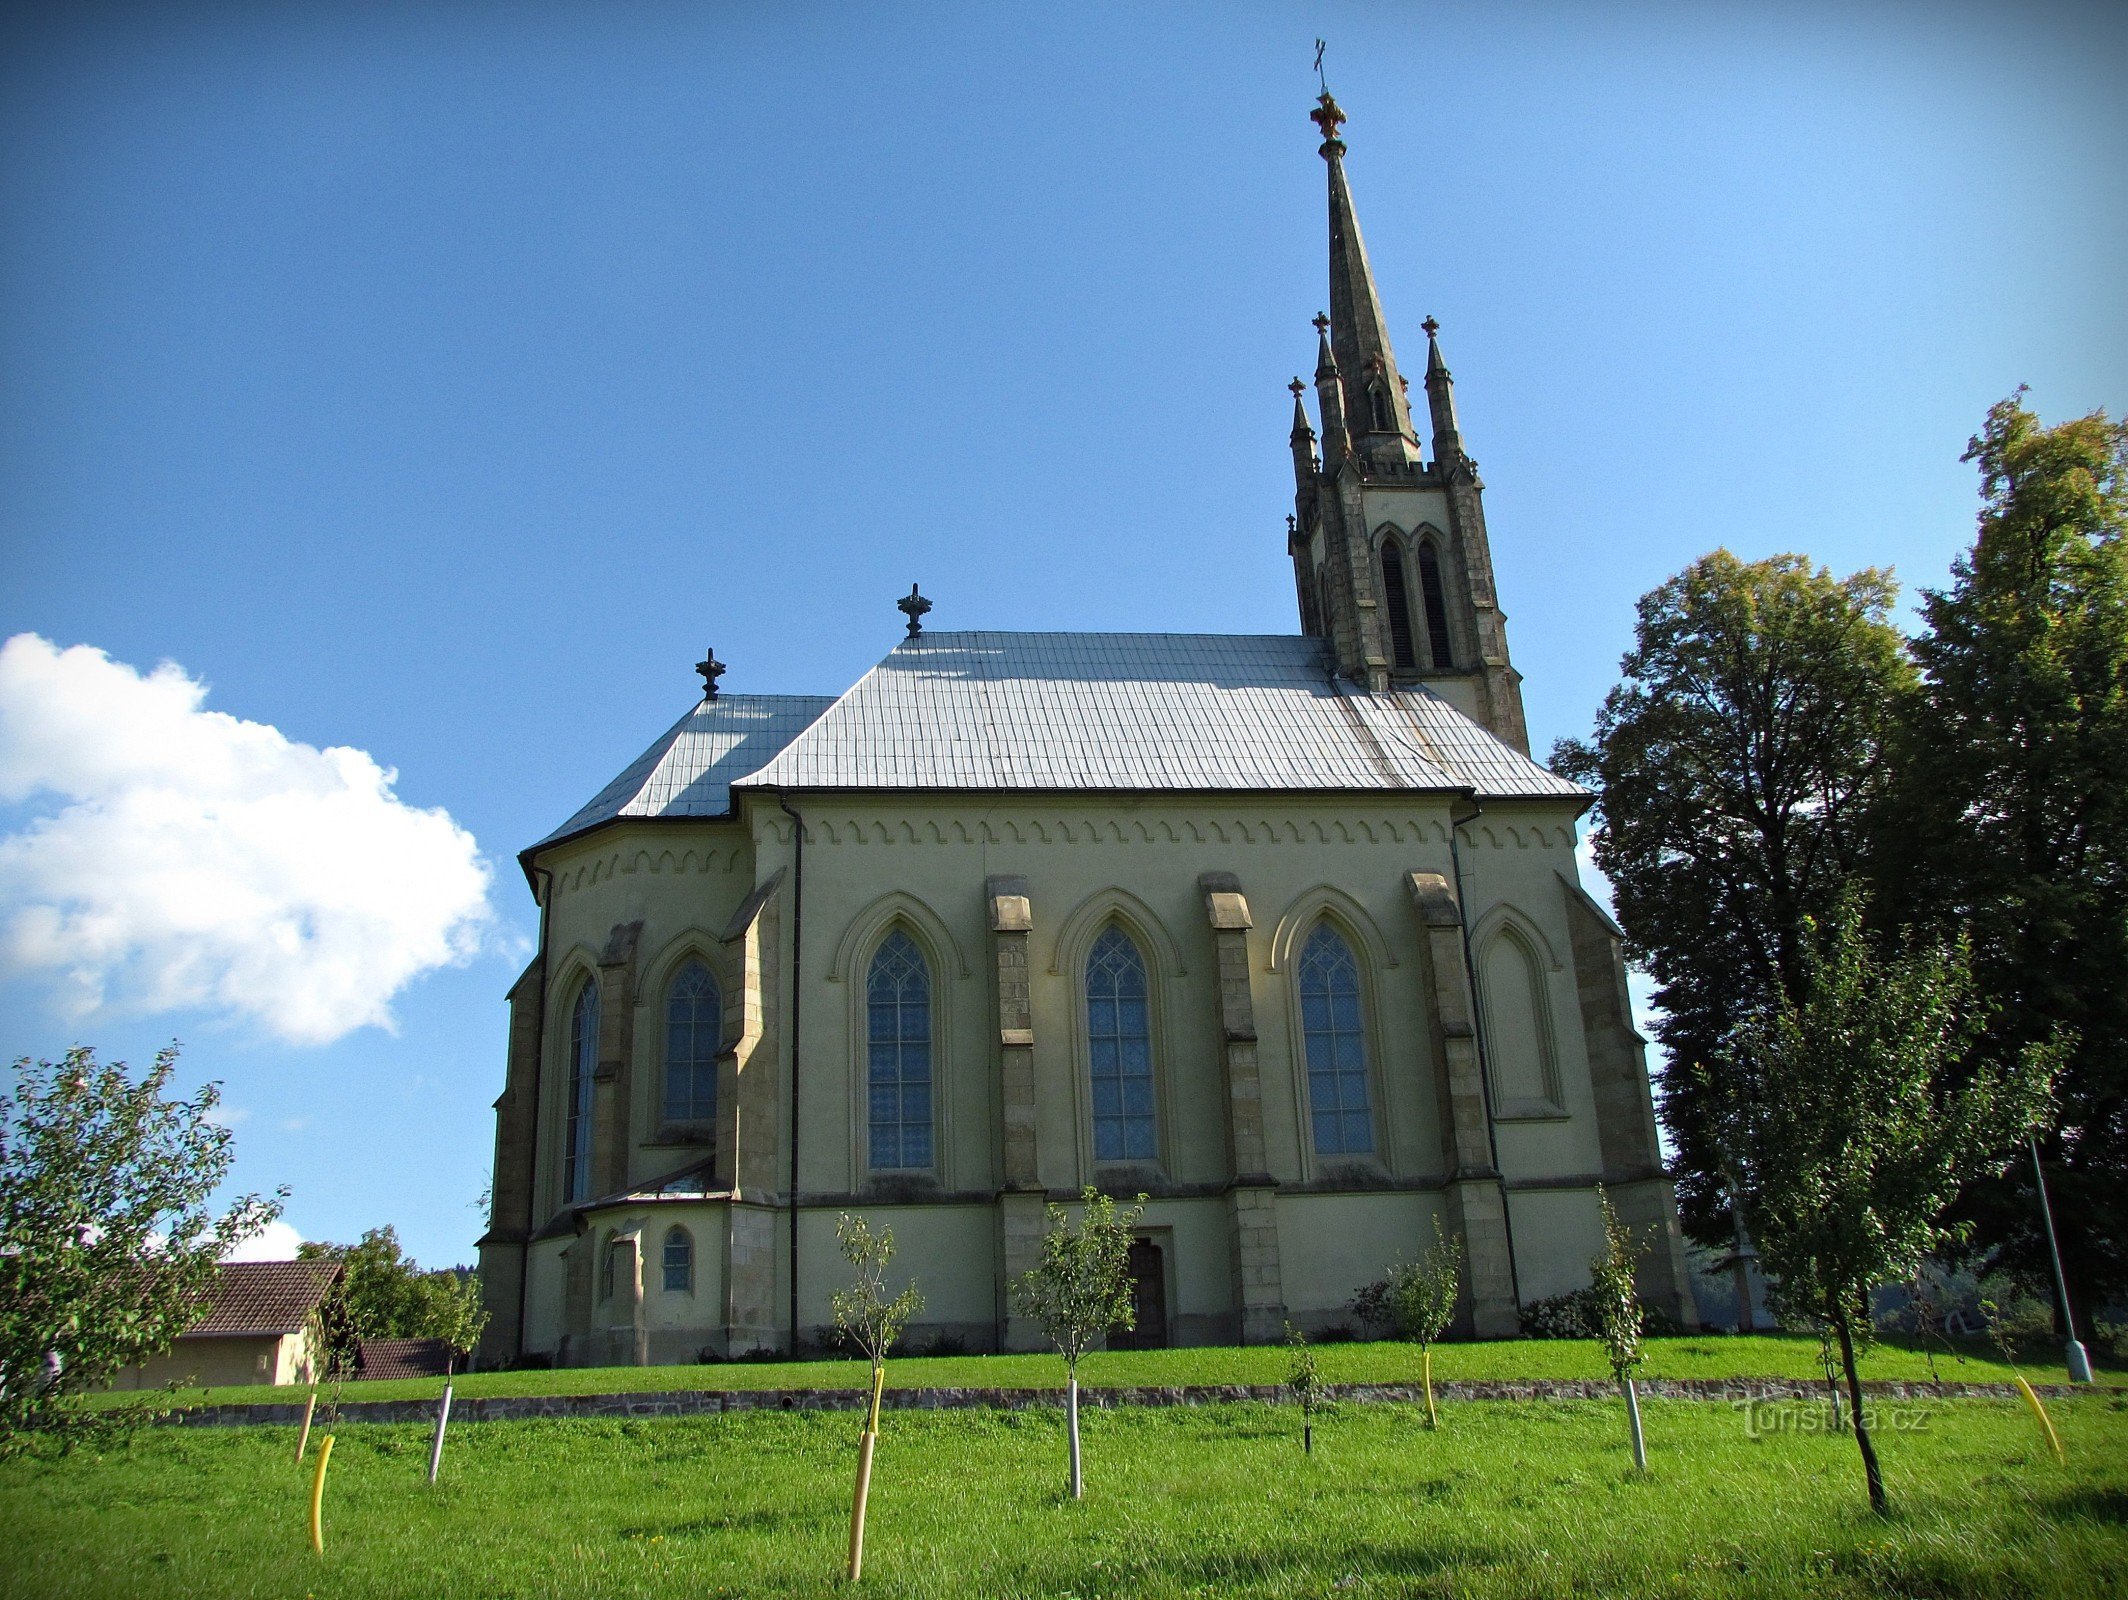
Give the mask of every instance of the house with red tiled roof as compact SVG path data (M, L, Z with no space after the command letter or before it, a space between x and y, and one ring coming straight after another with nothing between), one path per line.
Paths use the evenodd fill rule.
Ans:
M222 1262L205 1316L176 1340L169 1351L123 1373L113 1386L122 1389L153 1389L175 1382L194 1387L307 1383L323 1366L321 1309L344 1269L334 1261Z

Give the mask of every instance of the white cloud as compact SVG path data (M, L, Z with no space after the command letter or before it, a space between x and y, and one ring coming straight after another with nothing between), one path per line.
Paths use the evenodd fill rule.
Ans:
M60 802L0 838L0 966L49 979L71 1018L203 1008L244 1016L293 1044L325 1044L366 1025L392 1029L391 998L421 973L471 960L490 931L489 872L473 837L443 810L410 807L393 794L396 774L359 749L301 745L270 726L203 709L207 688L167 661L146 676L87 645L62 650L30 633L0 645L0 802Z
M294 1259L302 1239L301 1233L284 1219L268 1223L262 1231L236 1246L223 1259L230 1261L273 1261Z

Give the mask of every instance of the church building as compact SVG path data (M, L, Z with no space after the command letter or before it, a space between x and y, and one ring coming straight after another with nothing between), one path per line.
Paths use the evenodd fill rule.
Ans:
M930 632L912 589L906 638L841 697L719 694L712 652L702 698L594 799L520 857L540 909L539 954L515 985L482 1274L490 1314L484 1362L677 1363L829 1343L831 1293L848 1281L835 1230L846 1211L895 1231L894 1284L913 1277L927 1301L907 1348L1034 1349L1007 1285L1036 1260L1046 1207L1090 1186L1147 1200L1131 1261L1140 1345L1260 1342L1351 1323L1354 1291L1427 1248L1437 1224L1467 1247L1465 1332L1512 1337L1522 1304L1582 1287L1600 1240L1598 1185L1644 1239L1643 1297L1689 1327L1696 1320L1615 926L1578 883L1574 827L1590 796L1531 760L1476 472L1458 425L1453 379L1428 319L1422 446L1347 187L1340 110L1326 92L1314 113L1327 166L1330 292L1317 343L1312 424L1297 378L1290 444L1297 493L1287 525L1300 631L1269 635Z

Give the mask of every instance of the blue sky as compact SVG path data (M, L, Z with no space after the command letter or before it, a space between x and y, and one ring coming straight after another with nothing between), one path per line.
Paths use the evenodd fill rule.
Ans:
M536 927L514 853L570 813L689 704L702 645L714 642L733 691L837 692L893 644L911 579L948 627L1290 631L1288 377L1308 369L1325 282L1322 170L1309 123L1311 40L1326 36L1364 229L1405 363L1436 315L1487 494L1500 585L1537 745L1585 730L1629 638L1634 597L1717 543L1938 583L1972 530L1974 480L1957 457L1989 404L2023 382L2046 417L2128 406L2123 15L2099 6L890 6L163 4L12 8L0 33L0 629L96 650L140 674L18 648L18 718L0 775L0 1044L48 1056L78 1038L137 1062L177 1035L189 1076L224 1079L246 1186L290 1185L299 1230L340 1239L388 1220L426 1262L470 1259L501 1074L505 991ZM74 928L59 960L25 917L65 871L118 873L179 768L195 811L170 836L220 876L125 890L123 927ZM305 855L242 783L346 802L345 851ZM275 892L300 879L296 956L340 925L346 960L298 967L259 939ZM213 971L175 960L200 901L216 900ZM390 848L420 866L412 892L366 871L361 850Z

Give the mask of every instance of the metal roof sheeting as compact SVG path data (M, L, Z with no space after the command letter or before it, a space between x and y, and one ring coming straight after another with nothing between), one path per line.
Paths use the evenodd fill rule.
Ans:
M1475 790L1480 796L1582 798L1585 792L1509 748L1431 691L1416 686L1371 695L1332 675L1320 640L1298 636L962 632L928 633L903 643L739 787L832 790Z
M768 762L834 703L834 696L726 695L699 703L591 801L541 841L543 845L622 817L717 817L731 811L730 785Z

